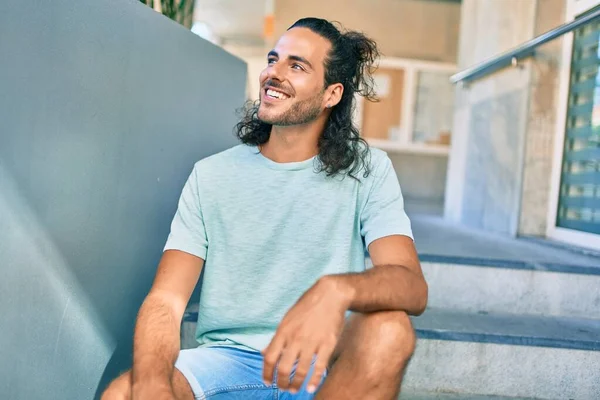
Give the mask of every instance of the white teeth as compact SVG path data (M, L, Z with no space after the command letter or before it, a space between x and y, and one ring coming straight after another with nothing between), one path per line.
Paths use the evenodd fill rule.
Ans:
M271 89L268 89L267 91L267 95L280 99L286 99L288 96L284 94Z

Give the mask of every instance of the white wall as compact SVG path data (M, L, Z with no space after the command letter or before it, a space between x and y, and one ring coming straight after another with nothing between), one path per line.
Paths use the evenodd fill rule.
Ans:
M520 205L524 143L527 121L531 73L531 65L526 63L522 68L504 70L457 90L455 116L446 190L445 216L448 220L470 226L514 235L517 231ZM463 0L462 5L462 15L459 44L458 70L464 69L518 45L534 36L537 0L491 0L484 2L477 0Z
M446 189L445 217L450 221L513 235L545 235L550 198L550 176L558 99L558 76L561 69L560 58L564 37L537 48L535 57L522 62L520 68L507 68L485 77L457 90L453 141L451 150ZM516 46L565 22L565 0L490 0L486 2L475 0L464 0L459 45L459 71Z
M345 28L363 31L376 41L385 56L451 62L456 61L461 3L439 1L407 0L306 0L302 1L288 0L275 0L275 38L280 35L297 20L304 17L318 17L340 22Z

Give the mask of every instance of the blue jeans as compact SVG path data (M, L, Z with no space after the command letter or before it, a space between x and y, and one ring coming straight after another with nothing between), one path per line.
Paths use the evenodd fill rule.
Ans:
M175 366L187 379L197 400L247 400L309 400L314 398L314 394L308 393L306 387L312 373L312 367L299 392L294 395L277 389L277 374L270 385L265 385L262 380L263 364L263 357L259 352L232 347L216 346L181 350Z

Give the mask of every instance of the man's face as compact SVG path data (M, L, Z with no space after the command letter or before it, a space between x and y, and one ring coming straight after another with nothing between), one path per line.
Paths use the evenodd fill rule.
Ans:
M285 33L279 40L273 50L269 53L267 66L260 75L260 84L261 88L258 118L263 121L272 125L285 126L304 124L315 120L323 110L324 84L324 62L331 46L328 40L306 28L293 28Z

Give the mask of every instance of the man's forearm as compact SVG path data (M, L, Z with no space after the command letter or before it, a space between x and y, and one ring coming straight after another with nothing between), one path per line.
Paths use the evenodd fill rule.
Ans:
M170 384L175 362L180 350L180 321L176 320L172 307L159 296L150 294L145 300L139 312L134 335L133 372L133 385L146 382Z
M346 300L348 310L358 312L369 312L389 310L405 311L408 315L420 315L425 309L427 303L428 289L424 277L403 266L395 265L384 265L371 268L364 272L347 274L331 275L325 278L332 281L333 290L338 290Z

